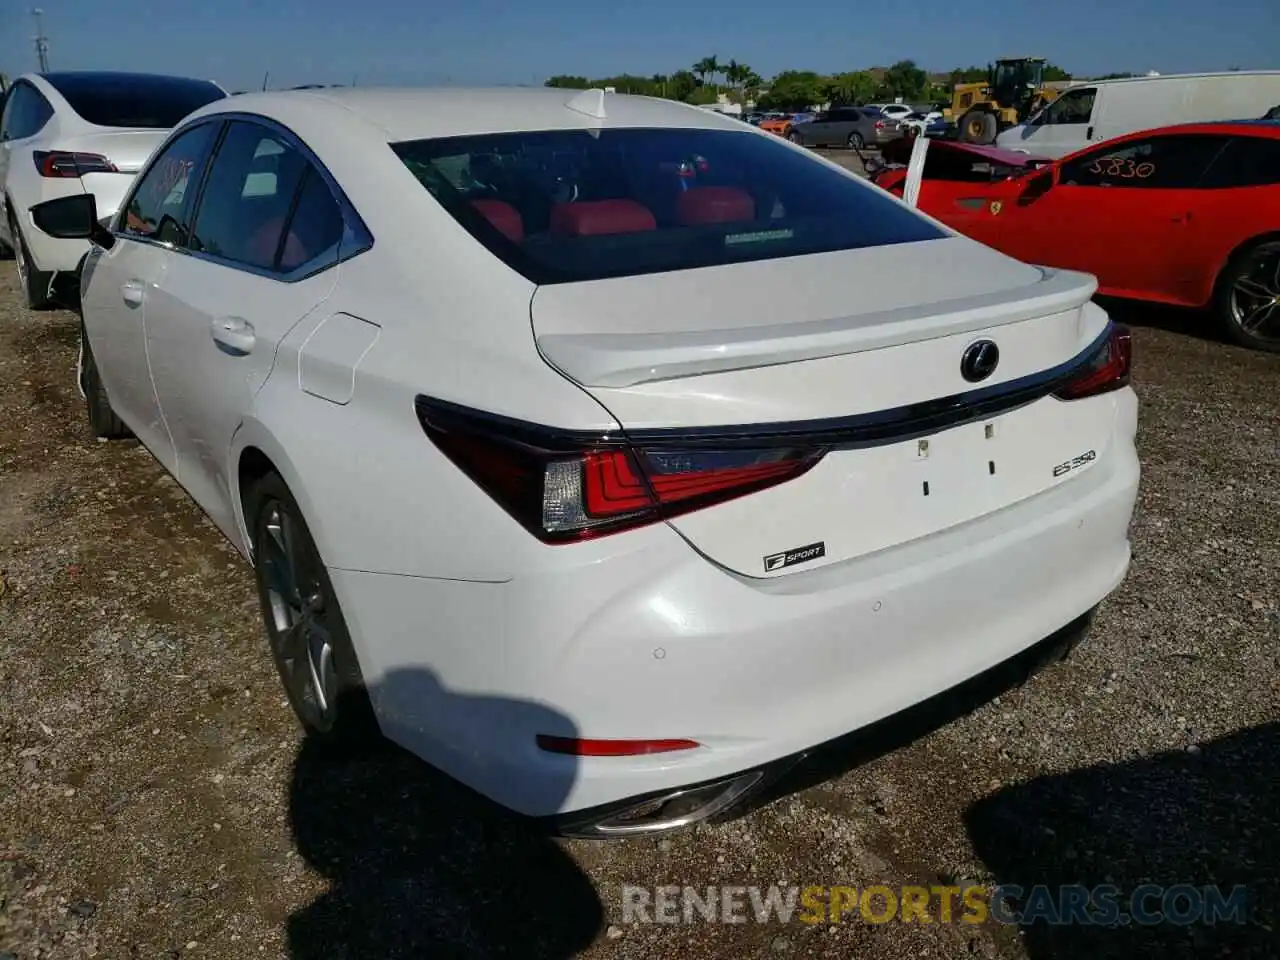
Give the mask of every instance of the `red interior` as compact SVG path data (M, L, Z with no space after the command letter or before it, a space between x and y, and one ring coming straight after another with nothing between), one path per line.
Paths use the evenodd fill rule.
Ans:
M656 229L656 221L651 211L639 203L628 200L603 200L601 201L557 204L551 211L550 226L552 233L564 236L577 237L650 231Z
M522 217L514 207L504 201L493 199L481 199L472 201L473 208L482 215L497 229L513 242L520 242L524 236L524 230Z
M677 203L677 211L680 222L687 225L694 225L727 222L749 221L755 219L755 202L749 193L738 188L723 186L706 186L691 189L682 193Z

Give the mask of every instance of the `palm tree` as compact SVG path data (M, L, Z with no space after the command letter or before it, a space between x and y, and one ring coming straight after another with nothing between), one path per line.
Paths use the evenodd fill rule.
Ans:
M714 78L720 72L721 68L717 56L713 55L708 57L705 57L693 65L692 72L696 75L704 82L708 76Z

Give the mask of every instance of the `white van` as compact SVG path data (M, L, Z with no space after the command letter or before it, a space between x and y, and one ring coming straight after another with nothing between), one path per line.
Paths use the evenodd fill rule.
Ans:
M1180 123L1260 118L1280 103L1280 71L1235 71L1231 72L1138 77L1075 84L1024 123L1000 133L995 143L1000 147L1056 159L1091 144L1136 131Z

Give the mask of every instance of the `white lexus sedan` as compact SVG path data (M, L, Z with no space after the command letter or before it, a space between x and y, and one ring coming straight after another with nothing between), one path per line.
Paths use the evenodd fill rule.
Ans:
M736 120L678 103L588 90L326 90L240 95L188 117L151 160L108 228L98 224L91 196L54 200L32 210L43 230L95 244L82 275L83 383L91 425L102 436L136 435L255 566L269 642L293 707L312 735L343 739L378 730L493 800L582 836L661 831L734 810L811 747L893 714L1082 624L1125 574L1130 556L1127 532L1139 480L1128 332L1092 303L1093 277L1024 265L954 233L832 163Z

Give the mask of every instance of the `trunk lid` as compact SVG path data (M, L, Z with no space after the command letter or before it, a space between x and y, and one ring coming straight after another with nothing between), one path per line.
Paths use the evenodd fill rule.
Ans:
M1091 276L1024 265L965 238L938 240L700 270L539 287L531 303L534 334L546 360L601 401L638 446L776 445L780 436L827 447L827 454L805 474L771 488L673 518L669 522L705 556L739 573L759 577L782 576L866 554L968 521L1043 491L1097 465L1110 435L1111 413L1092 403L1064 403L1045 396L1039 385L1051 371L1059 376L1106 331L1107 315L1089 302L1097 283ZM961 375L961 356L977 339L991 339L1000 349L996 370L978 384ZM1055 466L1091 452L1077 469L1055 475ZM795 551L796 559L780 565L775 557Z
M140 170L152 153L171 132L166 129L102 129L102 131L68 140L64 149L80 152L96 153L107 157L121 173L135 174Z
M67 141L65 148L72 151L100 154L113 163L119 172L113 173L86 173L81 179L85 192L94 194L99 218L104 219L115 214L138 173L156 148L164 141L170 131L163 129L124 129L108 130Z

